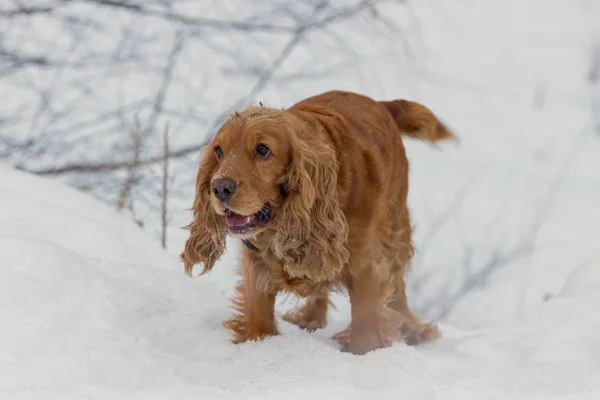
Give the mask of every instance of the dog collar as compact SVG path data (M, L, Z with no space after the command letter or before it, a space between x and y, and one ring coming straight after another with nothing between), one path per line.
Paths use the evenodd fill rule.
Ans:
M242 239L242 241L247 248L252 251L257 252L261 252L258 248L247 239Z

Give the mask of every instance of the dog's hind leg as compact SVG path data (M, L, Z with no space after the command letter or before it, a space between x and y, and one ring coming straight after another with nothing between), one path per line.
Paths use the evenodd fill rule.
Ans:
M436 323L432 322L422 322L409 308L405 291L405 282L403 274L398 272L394 278L395 282L394 292L390 302L388 303L388 307L397 312L403 317L402 322L398 329L403 341L410 345L415 345L433 340L439 338L440 334Z
M410 345L416 345L420 343L427 342L439 338L440 334L437 326L434 322L427 323L423 322L410 310L407 299L406 292L405 275L408 271L414 251L412 244L412 230L409 223L409 214L407 208L402 212L395 214L393 232L389 237L387 255L391 262L392 266L392 274L391 278L394 288L388 307L397 312L403 317L399 329L403 341Z

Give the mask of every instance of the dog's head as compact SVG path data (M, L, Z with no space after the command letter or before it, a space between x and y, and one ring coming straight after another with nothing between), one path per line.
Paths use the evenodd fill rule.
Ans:
M340 271L347 260L348 253L343 244L347 236L347 225L343 214L338 205L337 190L338 159L333 145L321 126L314 122L307 121L288 111L258 107L235 114L222 126L203 155L198 172L193 210L194 220L189 226L190 235L182 255L186 272L191 273L194 264L203 263L203 274L211 269L224 250L226 234L241 238L251 238L263 234L269 235L270 250L279 258L283 260L290 275L325 279Z

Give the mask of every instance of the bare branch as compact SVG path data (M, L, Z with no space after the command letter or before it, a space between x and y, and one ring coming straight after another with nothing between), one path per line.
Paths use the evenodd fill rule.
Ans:
M430 309L437 305L440 307L436 314L439 319L446 319L457 303L475 290L487 284L489 277L494 273L506 265L519 259L531 253L533 249L527 246L520 246L505 254L492 253L488 261L475 272L465 274L466 278L462 282L460 286L453 293L440 296L439 295L419 307L425 309ZM470 268L470 261L465 261L465 268ZM470 253L466 252L464 256L469 257Z
M591 97L592 117L594 125L593 128L597 135L600 135L600 38L598 38L593 47L590 62L588 74L588 81L591 87Z
M88 3L94 3L98 5L124 9L128 11L146 16L159 18L174 22L180 23L195 28L200 27L203 29L231 29L249 32L254 32L258 31L276 33L287 33L296 31L296 26L290 25L278 25L270 23L254 23L249 21L221 20L193 17L182 14L174 13L170 11L147 7L141 2L135 3L130 1L112 0L89 0ZM369 9L385 0L363 0L357 4L349 7L344 7L315 21L306 24L306 29L321 28L333 22L350 18L366 9ZM328 3L322 2L321 8L325 7Z
M301 41L313 24L306 22L296 27L294 33L273 61L270 66L265 72L257 81L247 94L236 101L230 106L221 112L215 119L210 129L212 131L222 124L229 114L242 106L264 89ZM114 162L92 163L75 163L57 167L34 170L27 170L30 172L41 175L56 175L74 172L98 172L113 171L131 167L131 161L112 161ZM169 153L169 158L180 158L200 151L210 142L210 138L200 143L184 147ZM138 160L138 166L149 165L163 161L163 155L161 154L142 160ZM317 15L327 6L327 1L321 1L315 5L312 15L307 18L308 22ZM178 54L180 48L175 46L172 54Z
M161 204L161 243L163 248L166 248L167 226L167 212L168 190L169 161L168 124L164 128L163 146L164 144L163 153L163 170L162 191L161 195L162 199Z
M157 119L163 108L163 104L170 84L172 79L174 69L179 55L183 47L184 41L184 36L182 31L177 31L175 35L174 42L170 53L167 59L167 63L162 76L161 85L156 95L151 116L148 125L151 126L155 126Z
M12 9L0 9L0 18L6 18L6 19L24 16L30 16L38 14L45 14L53 12L58 5L56 2L55 5L47 6L41 6L27 7L23 6L18 8Z

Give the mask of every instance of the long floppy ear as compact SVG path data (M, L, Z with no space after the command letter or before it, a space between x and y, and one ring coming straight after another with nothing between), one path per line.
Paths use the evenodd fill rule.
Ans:
M201 275L210 271L216 262L222 255L225 247L225 242L227 230L226 226L222 219L216 213L210 203L210 183L214 169L216 168L216 161L210 156L204 157L199 167L196 184L196 193L192 209L193 215L193 221L184 228L190 230L190 236L186 242L184 250L180 256L185 268L185 272L191 276L194 265L199 264L203 264L203 269Z
M271 250L284 261L284 270L293 277L306 277L318 281L331 279L340 272L349 259L349 253L345 246L348 234L348 226L344 215L338 204L337 185L339 163L333 145L326 141L321 131L300 137L292 135L292 161L282 181L283 188L287 195L283 205L277 212L278 223Z

